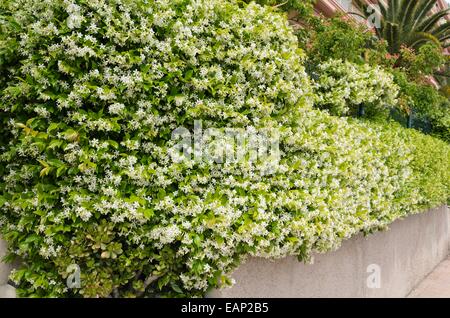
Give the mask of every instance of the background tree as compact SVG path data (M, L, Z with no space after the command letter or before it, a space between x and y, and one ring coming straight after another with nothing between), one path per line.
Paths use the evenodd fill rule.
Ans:
M416 50L425 44L432 42L441 45L445 48L450 46L448 40L450 37L450 22L448 21L441 23L441 20L449 14L449 9L432 14L432 10L438 0L388 0L386 6L379 2L378 3L380 11L380 26L374 29L378 37L384 39L388 42L388 48L391 54L400 52L402 46L407 46ZM355 0L356 5L361 9L363 17L370 18L373 12L365 2L361 0Z

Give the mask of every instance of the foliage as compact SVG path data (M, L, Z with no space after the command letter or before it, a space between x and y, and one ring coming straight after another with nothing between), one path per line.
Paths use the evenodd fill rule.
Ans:
M450 84L449 80L450 76L450 56L446 55L445 56L445 61L444 65L440 67L440 69L434 71L433 76L439 86L439 92L448 99L450 100Z
M380 12L379 21L380 25L374 29L378 37L384 39L388 42L388 47L390 54L399 53L403 45L417 50L426 43L433 43L437 45L447 47L450 34L450 22L446 21L441 25L442 19L448 15L449 10L445 10L432 14L431 12L438 0L417 0L413 1L407 0L388 0L386 6L380 1L376 2ZM365 0L357 0L355 1L360 8L364 16L369 19L373 14L374 10L369 8Z
M366 27L355 21L339 16L329 19L324 19L318 24L310 30L310 36L307 53L313 64L319 64L330 59L340 59L359 64L366 63L374 65L379 65L392 66L395 61L388 53L385 42L377 39Z
M289 0L285 1L281 0L243 0L248 3L254 1L261 5L266 5L275 7L280 9L286 12L296 11L298 15L303 17L306 16L310 16L313 12L313 6L316 0Z
M427 43L423 45L416 50L403 45L397 53L393 54L389 53L387 43L384 39L379 39L362 24L353 20L340 16L329 19L325 19L313 26L309 25L309 35L306 51L312 65L316 65L331 59L340 59L359 64L365 63L376 66L381 66L387 69L395 69L402 68L408 75L411 81L422 80L423 82L425 76L432 75L438 70L444 66L448 59L442 50L442 47L432 43Z
M268 5L285 12L292 27L299 40L300 45L304 50L303 44L307 43L311 35L311 31L314 27L318 26L323 22L320 18L316 16L314 9L314 5L318 0L285 0L287 1L279 0L256 0L255 2L261 5ZM243 0L246 2L250 2L255 0Z
M3 18L0 54L7 62L1 66L0 107L2 153L0 157L0 228L10 247L10 259L18 255L24 266L12 274L22 296L127 297L154 296L200 296L209 288L231 284L227 274L248 255L275 258L294 254L304 261L314 251L323 252L338 248L342 241L361 231L367 233L384 228L395 219L444 202L449 198L450 146L431 137L389 125L383 126L336 117L312 108L312 88L302 65L304 57L284 17L269 7L224 0L76 0L13 0L0 2ZM208 162L173 162L170 156L172 130L181 126L192 128L194 120L201 120L206 128L243 127L249 129L267 128L280 131L280 145L283 155L271 175L263 175L267 162L235 162L227 164ZM70 264L78 264L81 270L81 289L67 289L65 282ZM17 46L7 47L4 41L13 41Z
M400 54L401 58L399 61L398 66L404 69L411 81L423 81L425 76L433 75L434 73L445 65L447 58L442 52L442 48L433 44L425 44L419 48L417 52L412 49L402 46Z
M340 60L331 60L319 65L318 78L316 85L316 93L317 97L316 106L322 109L326 109L335 115L346 115L355 114L359 106L365 106L366 110L373 115L385 112L390 108L397 105L398 86L394 84L392 75L384 71L379 67L373 67L367 64L360 65Z
M430 129L430 133L450 143L450 102L448 98L442 95L432 86L425 84L410 82L404 72L399 70L394 72L395 78L395 82L400 88L399 104L403 106L403 110L408 114L412 113L421 121L427 122L431 125Z
M1 7L9 19L1 25L9 38L17 39L19 47L3 70L6 75L0 88L1 134L5 138L1 156L2 230L14 253L24 260L24 268L14 275L25 296L81 295L86 296L139 296L144 292L145 282L158 278L147 290L147 294L193 294L226 280L223 275L234 263L239 255L256 248L248 245L256 239L260 249L267 248L272 236L262 225L271 214L263 214L266 183L258 177L261 166L235 164L227 167L205 163L193 165L170 161L171 131L180 126L191 128L195 120L203 120L204 127L270 127L279 125L279 117L295 108L308 106L310 90L296 39L283 16L253 3L247 6L217 0L115 1L94 0L84 1L21 0L2 2ZM69 264L79 264L82 273L83 289L67 290L64 280Z
M443 73L444 77L448 59L444 54L441 47L433 43L425 43L416 50L403 46L397 54L388 53L386 42L377 40L366 28L358 23L344 17L336 17L331 19L325 19L314 25L308 25L309 36L307 40L308 45L299 45L305 48L308 57L307 64L307 72L319 83L318 90L319 99L317 105L321 108L329 109L332 114L342 115L355 114L358 105L362 105L361 99L377 98L373 91L366 91L364 86L357 86L364 83L357 79L348 77L345 72L332 74L334 88L327 83L322 87L321 81L329 82L330 76L324 74L318 65L328 65L329 60L341 60L357 64L367 64L361 67L355 66L347 69L354 71L359 67L362 78L366 76L364 72L372 67L379 70L381 66L384 70L380 80L386 77L385 73L406 74L405 81L401 83L401 93L398 102L390 100L386 105L398 108L408 115L412 110L419 119L432 122L432 134L448 141L448 119L446 103L434 88L424 84L429 83L429 76ZM434 97L426 99L428 103L423 103L414 99L421 99L420 89L414 89L415 93L407 92L407 87L427 87L425 91L433 90ZM366 117L374 117L386 118L387 108L379 107L370 107L366 109ZM388 81L385 85L387 94L393 94ZM383 89L379 89L377 94L382 94ZM338 67L329 65L330 70ZM445 83L442 92L446 92ZM377 106L385 105L383 102ZM391 87L395 90L395 84ZM414 106L416 102L419 106Z

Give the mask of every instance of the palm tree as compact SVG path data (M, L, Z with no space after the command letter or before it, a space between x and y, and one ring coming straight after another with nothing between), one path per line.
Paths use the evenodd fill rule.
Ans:
M378 1L380 24L375 30L378 37L387 41L390 53L394 54L399 52L403 44L416 50L426 43L432 42L445 48L449 47L450 31L450 23L448 20L441 24L441 20L449 14L449 8L433 14L430 12L436 4L437 0L387 0L387 6ZM355 0L356 5L360 8L363 14L354 13L368 19L372 17L373 9L372 11L364 0Z

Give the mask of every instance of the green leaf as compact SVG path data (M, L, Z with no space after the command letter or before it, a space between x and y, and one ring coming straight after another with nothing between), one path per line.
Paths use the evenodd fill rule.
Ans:
M48 164L55 167L59 167L64 166L64 163L61 161L57 159L48 159Z
M67 169L67 167L63 165L59 167L56 172L56 176L59 177L65 173Z
M25 240L24 242L28 244L31 243L35 242L40 240L41 238L40 236L36 234L31 234L33 235L28 236Z
M51 172L52 168L48 166L44 168L40 171L40 177L42 177L46 176Z
M60 126L60 124L58 123L51 123L47 129L47 133L50 133L55 130L59 128Z
M195 234L193 238L193 240L194 244L198 247L201 247L202 239L198 234Z
M185 74L184 80L187 81L188 81L192 78L193 74L193 70L191 69L189 69Z
M46 213L45 212L41 210L35 210L33 213L37 215L42 216Z
M164 199L165 195L166 197L166 193L165 189L162 188L158 191L157 198L161 200Z
M7 201L3 196L0 196L0 207L2 207Z
M181 294L184 292L181 289L176 283L172 282L171 281L171 285L170 283L172 289L176 292Z
M58 140L56 139L51 141L47 148L49 149L53 149L61 147L63 145L63 141L62 140Z
M69 129L64 132L64 135L67 140L72 142L80 140L79 139L79 133L73 129Z
M145 209L144 212L144 216L148 219L150 219L153 215L154 217L154 210L149 208L150 209Z
M113 148L118 149L119 147L119 145L116 141L112 140L108 140L108 142Z

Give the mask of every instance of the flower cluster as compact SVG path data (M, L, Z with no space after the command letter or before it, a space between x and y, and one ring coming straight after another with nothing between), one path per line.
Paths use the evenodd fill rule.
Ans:
M11 257L19 256L24 265L12 274L23 296L83 296L87 297L190 296L202 295L208 288L230 284L229 273L248 255L274 258L295 255L305 261L313 251L325 252L339 247L342 241L361 231L366 233L385 227L395 219L445 201L449 195L449 146L433 139L395 127L382 127L335 117L313 107L313 89L303 67L303 56L285 18L270 8L229 0L88 0L7 0L0 3L1 28L15 46L0 45L0 57L7 57L7 63L0 66L0 147L0 228L10 247ZM271 129L279 133L280 157L270 175L261 174L266 168L263 162L172 161L172 131L178 127L192 128L199 119L205 128ZM65 284L73 263L80 268L81 289L71 289Z
M319 77L316 84L317 101L316 102L317 106L322 109L328 109L332 114L339 115L347 115L355 110L359 106L366 106L375 110L381 110L396 106L399 88L394 82L394 76L377 66L375 67L368 64L356 64L346 61L332 59L319 65L318 69Z

